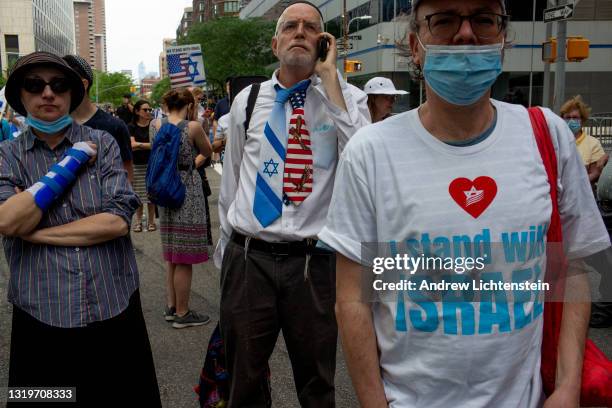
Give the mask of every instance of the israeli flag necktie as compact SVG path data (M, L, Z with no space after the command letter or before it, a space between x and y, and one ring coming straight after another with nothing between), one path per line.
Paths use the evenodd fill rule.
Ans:
M304 80L288 89L283 89L275 85L276 95L275 102L269 119L264 128L264 135L260 148L259 166L256 181L253 209L253 213L263 227L267 227L281 216L283 202L298 205L305 199L312 190L312 154L309 135L305 127L304 114L304 104L306 92L311 80ZM290 120L288 133L285 111L285 104L290 99L292 104L292 114Z

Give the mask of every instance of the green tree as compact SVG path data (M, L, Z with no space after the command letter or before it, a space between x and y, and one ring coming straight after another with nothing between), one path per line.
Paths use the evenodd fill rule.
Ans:
M215 90L224 92L224 83L227 76L246 75L270 75L272 71L265 67L277 61L271 50L271 40L274 34L275 23L259 18L242 20L236 17L225 17L202 23L198 23L191 27L187 36L179 42L183 44L200 44L203 52L207 81Z
M122 96L127 93L130 93L133 85L131 78L125 74L117 72L110 73L95 71L95 76L93 84L90 91L90 97L95 103L96 99L98 103L111 103L115 106L122 104ZM99 96L97 98L97 92Z
M6 78L4 78L4 76L0 74L0 89L4 87L6 83Z
M167 77L160 81L155 84L152 89L150 100L151 104L155 107L160 106L162 97L166 92L170 90L170 79Z

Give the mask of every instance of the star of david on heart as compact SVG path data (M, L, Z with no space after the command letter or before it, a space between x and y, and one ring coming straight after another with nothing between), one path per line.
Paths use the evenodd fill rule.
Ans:
M453 199L460 207L474 218L478 218L488 207L494 199L497 193L497 186L495 180L486 176L480 176L472 180L463 177L453 180L449 186L449 193Z

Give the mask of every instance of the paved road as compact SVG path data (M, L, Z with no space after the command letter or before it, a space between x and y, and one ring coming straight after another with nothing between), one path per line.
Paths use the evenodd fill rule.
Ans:
M179 330L173 329L162 317L164 302L164 265L161 258L159 232L145 232L137 234L132 234L141 278L141 292L143 308L152 345L157 373L163 403L165 408L197 407L196 397L191 388L197 383L199 371L202 365L205 348L218 316L219 292L219 273L210 262L197 266L194 271L191 307L197 310L211 315L213 322L206 326ZM299 407L295 393L287 352L281 336L270 363L272 372L273 394L274 406L286 408ZM6 385L8 373L8 349L9 351L11 306L5 302L8 270L2 253L0 261L0 389ZM339 347L336 381L337 385L337 407L358 407ZM210 204L213 215L215 242L217 237L217 200L220 178L218 174L208 170L213 194ZM604 349L608 356L612 356L612 329L591 331L591 336Z

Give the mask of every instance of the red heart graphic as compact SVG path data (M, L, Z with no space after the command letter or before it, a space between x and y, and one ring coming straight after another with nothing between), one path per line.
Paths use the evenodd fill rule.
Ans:
M487 208L491 203L495 197L497 192L497 187L496 183L492 178L485 176L480 176L472 181L466 178L458 178L452 181L449 186L449 193L456 203L469 214L477 219Z

